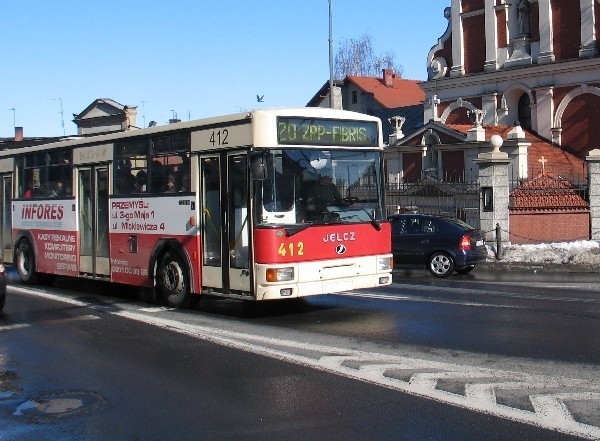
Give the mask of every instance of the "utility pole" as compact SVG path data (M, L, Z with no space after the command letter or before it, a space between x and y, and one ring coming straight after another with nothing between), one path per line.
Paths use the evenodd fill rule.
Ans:
M332 25L332 0L328 0L329 6L329 69L330 73L329 84L329 90L330 108L334 108L334 96L333 83L334 83L333 78L333 48Z

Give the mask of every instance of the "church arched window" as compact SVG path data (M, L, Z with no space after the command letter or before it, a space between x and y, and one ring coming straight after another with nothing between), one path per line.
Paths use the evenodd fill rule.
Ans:
M518 104L518 120L522 128L531 130L532 128L531 105L528 93L524 93L520 98Z

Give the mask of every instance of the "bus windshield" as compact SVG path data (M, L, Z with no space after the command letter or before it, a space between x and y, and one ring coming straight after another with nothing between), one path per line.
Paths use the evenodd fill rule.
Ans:
M255 218L258 225L285 225L339 223L371 222L383 219L380 153L350 150L281 149L269 151L267 165L268 169L267 178L260 181L255 181Z

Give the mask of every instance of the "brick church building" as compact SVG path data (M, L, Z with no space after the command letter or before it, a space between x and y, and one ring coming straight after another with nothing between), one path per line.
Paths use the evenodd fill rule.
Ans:
M472 168L469 162L484 147L480 142L473 151L469 146L443 142L448 132L460 132L466 140L466 128L475 126L477 119L483 127L512 127L518 124L526 131L524 142L545 140L552 159L561 163L546 162L545 170L550 171L557 166L564 171L565 161L575 163L572 175L585 175L585 165L574 160L571 155L582 160L588 152L600 146L600 58L598 54L598 36L600 32L600 1L592 0L452 0L452 6L443 11L449 22L448 28L428 54L428 81L419 84L425 93L424 127L397 142L398 147L412 145L406 161L399 160L396 171L408 178L414 171L438 168L438 177L461 175L460 167L467 175ZM541 169L539 158L528 157L516 146L514 151L519 151L512 166L520 178L534 177ZM497 129L491 129L477 141L486 141ZM414 155L416 146L422 147L421 161Z
M443 118L449 123L465 122L467 106L456 105L457 99L462 98L476 107L485 111L484 124L513 125L517 120L524 127L557 144L582 155L598 146L593 144L600 134L600 64L597 38L600 28L600 5L597 0L522 0L507 2L503 0L453 0L451 9L446 11L450 21L449 28L429 54L429 82L423 86L430 104L426 117ZM436 110L435 100L441 100Z
M588 165L585 159L589 152L600 147L600 0L452 0L451 6L444 10L449 26L428 54L428 81L419 84L425 93L423 126L405 135L402 131L402 117L396 121L396 133L392 135L386 152L387 178L391 186L432 178L442 181L476 181L479 174L478 156L491 150L490 139L495 134L504 139L502 150L509 157L508 171L512 198L520 193L516 189L528 180L539 179L547 183L549 178L581 183L588 179ZM532 212L540 212L539 201L534 201ZM581 201L577 201L575 210L583 210ZM580 230L589 235L589 229L584 225Z

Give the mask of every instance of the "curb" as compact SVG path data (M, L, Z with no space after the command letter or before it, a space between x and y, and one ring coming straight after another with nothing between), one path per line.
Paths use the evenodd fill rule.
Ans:
M600 273L600 268L588 265L563 264L551 263L538 263L516 262L508 262L499 260L497 261L490 261L477 265L476 268L481 271L498 272L540 272L563 273Z

